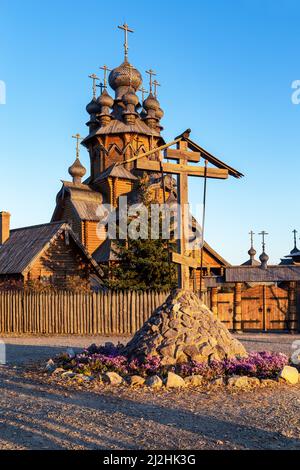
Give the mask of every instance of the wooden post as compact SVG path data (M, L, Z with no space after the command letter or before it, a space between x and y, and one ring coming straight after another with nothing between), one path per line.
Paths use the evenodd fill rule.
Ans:
M214 316L216 319L218 316L218 288L214 287L211 290L211 309Z
M233 330L236 331L241 331L242 329L242 299L241 295L242 291L242 283L237 283L235 284L234 293L234 311L233 326Z
M183 255L186 255L186 237L189 235L185 233L186 228L186 213L188 202L188 177L187 173L183 172L178 175L178 200L180 203L180 231L178 243L178 252ZM180 264L178 266L178 278L179 288L189 290L189 266ZM178 143L178 149L180 150L187 151L187 144L184 140ZM187 160L182 158L180 163L187 164Z
M297 331L298 327L297 311L296 298L296 283L297 282L293 281L289 283L289 319L288 326L291 333L295 333Z

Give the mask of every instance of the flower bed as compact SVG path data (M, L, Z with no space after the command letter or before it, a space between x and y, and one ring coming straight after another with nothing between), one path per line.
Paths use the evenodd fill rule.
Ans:
M228 359L221 361L214 361L209 364L198 363L194 362L173 366L162 366L159 357L147 357L143 363L136 360L130 360L125 356L121 354L124 345L113 346L112 344L108 344L102 347L92 346L81 353L72 357L67 354L61 355L56 362L56 366L62 368L66 371L70 371L76 374L82 374L88 376L98 377L109 372L115 372L124 378L136 375L146 378L156 375L165 378L170 371L184 378L193 375L201 375L205 381L210 381L220 377L227 378L234 376L240 376L255 377L261 379L275 379L283 368L289 363L288 357L282 353L268 352L251 352L247 358Z

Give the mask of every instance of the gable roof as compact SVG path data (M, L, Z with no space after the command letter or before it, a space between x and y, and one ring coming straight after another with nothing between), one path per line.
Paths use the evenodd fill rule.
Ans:
M100 175L95 181L94 183L97 183L109 177L113 177L123 179L132 180L134 181L139 179L135 176L122 165L118 165L114 164L109 167L103 172Z
M52 221L61 219L59 201L64 199L65 195L67 194L76 213L81 220L92 221L99 221L100 217L98 213L99 206L103 203L103 196L100 192L95 191L86 184L76 184L62 180L63 186L57 196L57 205L54 212L52 217Z
M84 256L93 266L96 272L101 275L102 271L95 261L78 239L68 224L61 221L11 230L9 239L4 244L0 246L0 275L23 274L33 261L44 252L53 241L66 229Z
M222 169L226 169L230 175L236 178L240 178L244 176L242 173L228 165L224 162L220 160L216 157L211 154L196 143L189 138L190 128L189 130L182 134L182 135L177 137L177 138L182 136L183 140L187 142L188 146L189 149L196 152L200 152L202 158L206 159L208 162L214 165L218 168Z

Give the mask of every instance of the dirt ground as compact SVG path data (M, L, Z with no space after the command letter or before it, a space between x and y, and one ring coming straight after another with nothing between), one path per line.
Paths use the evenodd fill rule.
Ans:
M33 375L27 371L27 364L33 360L47 359L68 346L81 348L94 342L101 343L108 338L73 338L6 338L8 365L0 367L0 449L190 449L300 449L300 385L295 387L281 385L274 388L258 389L254 392L231 393L227 390L164 391L159 393L142 389L134 390L125 387L117 388L102 387L95 391L77 390L55 385L42 377ZM287 335L239 335L248 350L279 350L290 353L292 342L300 337Z

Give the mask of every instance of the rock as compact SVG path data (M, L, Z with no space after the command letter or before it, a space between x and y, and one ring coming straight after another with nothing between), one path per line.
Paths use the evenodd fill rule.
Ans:
M211 385L215 386L216 387L223 386L224 384L224 379L222 377L218 377L220 378L217 378L211 381Z
M294 367L289 366L285 366L282 370L279 375L279 378L283 379L286 382L293 385L298 383L299 381L299 375L298 370Z
M94 380L94 377L93 376L89 376L82 374L76 374L74 378L80 382L90 382Z
M148 377L145 382L145 385L154 389L160 389L163 385L163 383L160 377L156 375L154 376Z
M261 385L261 383L259 379L255 377L248 377L248 386L253 387L257 387Z
M71 371L67 371L65 372L61 375L62 378L67 379L73 378L77 375Z
M162 365L173 365L182 363L190 360L209 363L212 358L220 360L227 358L242 357L247 357L247 352L241 343L234 338L220 321L214 318L212 313L193 292L178 289L172 292L164 304L155 310L150 318L123 349L122 354L143 360L148 356L158 356L162 361ZM158 328L153 328L154 324Z
M169 371L166 382L166 387L169 388L181 388L186 386L186 384L183 378L176 374Z
M184 381L187 386L196 387L201 386L203 383L204 378L200 375L193 375L185 378Z
M56 368L54 361L51 359L46 363L45 370L48 372L53 372Z
M130 385L133 386L141 386L145 384L145 379L143 377L136 375L130 377Z
M69 358L73 359L76 355L73 349L74 348L67 348L66 352L69 357Z
M249 387L249 377L245 376L234 376L228 379L228 386L234 388L245 388Z
M53 370L52 375L56 375L63 374L65 371L65 369L61 368L55 368L57 369Z
M261 382L261 386L264 387L273 387L277 385L278 385L278 381L270 379L262 379Z
M114 372L108 372L102 376L102 379L105 384L113 385L114 386L118 386L124 383L124 381L122 377L118 374Z

